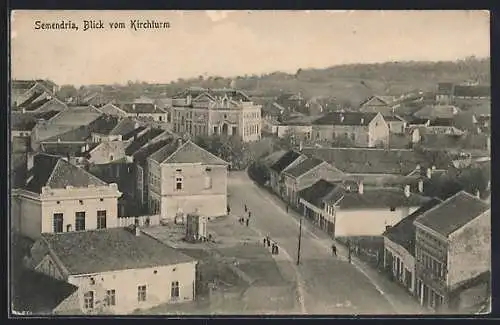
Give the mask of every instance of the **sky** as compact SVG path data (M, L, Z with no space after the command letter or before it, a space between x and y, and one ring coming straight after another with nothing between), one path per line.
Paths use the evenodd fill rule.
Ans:
M300 68L324 68L340 64L397 61L434 61L455 60L469 56L486 57L490 53L489 12L483 11L326 11L14 11L11 17L11 75L13 79L50 79L59 84L100 84L125 83L129 80L162 83L201 75L230 77L239 75L268 73L278 71L294 73ZM129 28L131 19L169 22L170 29L136 30ZM43 22L73 22L79 26L79 30L35 30L36 20ZM105 29L83 31L83 20L102 20ZM109 29L109 22L126 22L126 28L122 30Z

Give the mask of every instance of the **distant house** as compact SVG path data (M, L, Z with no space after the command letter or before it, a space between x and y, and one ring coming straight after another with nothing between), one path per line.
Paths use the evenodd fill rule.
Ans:
M227 215L227 183L228 163L217 157L190 141L182 143L180 139L162 147L147 158L148 168L148 202L151 213L159 213L162 218L174 220L177 216L184 218L187 213L196 213L203 216L214 217Z
M355 146L362 147L367 147L384 146L388 144L389 136L389 128L381 113L340 112L330 112L325 115L317 119L312 122L312 141L324 141L331 142L340 139L350 140Z
M296 141L305 140L311 140L312 130L313 129L312 124L314 120L319 118L316 116L301 116L299 117L292 118L278 124L277 129L277 135L279 138L290 137L294 137Z
M300 154L300 153L293 150L290 150L282 156L269 167L270 179L270 183L272 190L276 193L281 195L284 190L284 181L282 177L282 172L288 168L294 166L307 158L308 157Z
M401 134L405 133L407 123L402 117L395 115L385 115L384 118L388 126L391 133Z
M386 230L383 234L384 238L384 267L396 282L400 282L412 294L414 293L416 280L415 275L415 235L416 229L413 223L420 215L442 202L438 199L432 199L417 210L393 226L388 226Z
M286 109L275 102L268 102L262 106L261 112L262 116L262 130L274 134L278 134L277 126L284 113Z
M52 95L49 95L45 93L40 94L36 93L30 97L25 101L21 103L17 107L19 111L26 112L36 112L41 113L39 112L56 111L63 111L68 109L67 105Z
M28 177L26 185L13 191L12 212L15 229L23 235L32 238L37 238L43 233L54 233L80 231L88 229L97 229L113 227L117 227L117 199L122 195L115 184L108 184L81 168L74 166L61 157L45 154L39 154L33 157L33 161L29 162Z
M301 190L310 186L320 179L323 179L328 181L339 180L343 177L344 173L328 163L317 158L311 157L304 160L292 167L285 169L282 174L284 181L284 189L283 198L294 207L297 207L299 203L299 199L298 194Z
M368 98L359 105L359 111L363 112L372 113L381 113L383 116L388 115L394 115L396 112L397 104L395 104L395 98L390 96L379 96L375 95Z
M367 177L373 177L393 175L405 176L420 168L431 167L426 165L426 158L413 150L405 149L386 149L364 148L328 148L304 147L300 153L321 159L331 164L346 174Z
M132 102L134 103L123 103L118 105L119 108L127 113L127 116L132 117L139 117L148 118L154 121L162 122L167 123L168 119L168 111L164 110L153 103L138 103Z
M453 119L455 115L459 114L461 111L461 109L455 106L449 105L429 105L424 107L418 111L414 113L414 116L421 119L426 119L433 120L438 118L447 119Z
M437 88L436 97L436 101L439 103L448 105L451 104L452 100L453 100L454 84L449 82L441 82L443 83L438 83Z
M387 226L392 226L415 211L427 202L429 198L410 191L410 186L406 184L403 188L375 187L365 187L362 181L354 186L348 183L342 183L336 184L336 188L328 193L321 201L322 206L311 206L306 197L299 200L304 210L304 215L317 224L321 224L321 210L325 211L328 218L334 225L334 233L336 237L353 236L381 236L385 230ZM314 193L308 193L309 197L314 196Z
M84 231L71 233L44 234L32 247L26 263L35 271L67 283L77 288L75 293L68 292L72 299L66 299L66 305L58 308L58 312L77 310L84 314L94 315L105 314L123 314L130 313L137 309L147 309L165 303L179 303L195 300L196 260L183 254L140 231L140 228L115 228Z
M48 95L53 95L57 92L59 87L53 82L49 80L12 80L11 85L11 100L14 107L18 106L29 98L36 94L38 98L41 94Z
M107 114L112 116L123 117L127 117L128 115L128 113L120 108L120 107L110 102L98 107L98 108L103 114Z
M36 126L38 120L49 121L56 115L60 112L56 111L51 111L39 113L23 113L16 111L12 111L10 115L11 116L10 125L11 134L11 138L18 137L25 137L30 138L32 129Z
M425 212L414 221L416 228L416 294L421 304L440 312L456 311L480 303L488 297L489 288L486 282L476 284L475 289L467 292L457 290L468 282L483 274L490 272L491 268L491 210L490 205L476 197L461 191L435 207ZM476 302L472 301L466 295L476 295Z
M125 148L125 153L128 162L133 162L133 155L138 151L145 146L158 141L171 137L172 135L171 133L162 129L156 128L145 128L144 130L134 135L130 140Z
M486 99L491 98L491 85L482 85L476 84L478 85L456 85L454 88L454 99Z

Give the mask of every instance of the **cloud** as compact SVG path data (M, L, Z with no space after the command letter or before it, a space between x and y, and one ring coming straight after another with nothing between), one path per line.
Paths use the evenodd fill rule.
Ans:
M214 22L217 22L226 19L229 13L233 11L231 10L223 10L219 11L213 10L207 10L206 13L209 18Z

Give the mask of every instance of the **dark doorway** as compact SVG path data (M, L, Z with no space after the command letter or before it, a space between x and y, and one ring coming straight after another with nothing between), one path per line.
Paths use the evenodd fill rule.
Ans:
M222 126L222 132L221 130L222 135L227 136L228 134L228 126L225 122Z

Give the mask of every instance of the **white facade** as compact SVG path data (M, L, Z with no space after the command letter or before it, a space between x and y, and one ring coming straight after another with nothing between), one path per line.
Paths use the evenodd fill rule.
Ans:
M390 267L393 275L395 279L404 284L408 284L407 289L410 293L413 293L415 289L415 285L416 281L415 276L415 257L402 246L392 241L386 237L384 237L384 248L386 251L384 255L384 265L388 262L386 258L388 253L390 253L392 257L392 264Z
M29 191L17 189L13 191L13 196L12 215L14 228L22 234L31 238L38 238L41 233L65 232L77 230L76 223L76 217L77 213L84 212L85 226L85 230L98 228L98 210L102 220L105 213L105 228L117 227L117 200L121 195L116 184L111 184L107 186L79 188L68 187L64 189L52 189L44 186L41 194L34 193ZM60 220L62 219L62 223L55 220Z

